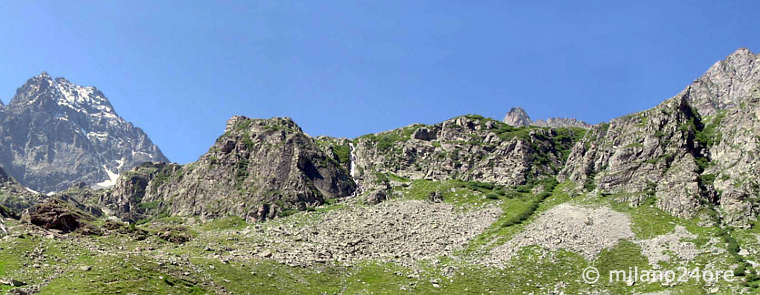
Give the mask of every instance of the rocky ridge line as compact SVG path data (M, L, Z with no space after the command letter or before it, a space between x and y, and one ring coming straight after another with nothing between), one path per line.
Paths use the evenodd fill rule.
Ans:
M533 121L524 109L517 107L513 107L504 117L503 122L515 127L533 126L553 128L565 128L572 127L585 128L587 129L593 127L590 124L573 118L560 118L556 117L540 120Z

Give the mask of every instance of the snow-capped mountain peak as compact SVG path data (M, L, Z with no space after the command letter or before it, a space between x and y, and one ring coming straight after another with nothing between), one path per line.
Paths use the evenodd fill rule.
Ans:
M112 182L114 175L148 161L168 161L142 130L118 116L107 97L95 87L77 85L64 78L52 78L44 72L33 77L17 90L16 94L7 106L0 108L0 165L25 186L43 192L66 189L70 185L82 182L92 185Z

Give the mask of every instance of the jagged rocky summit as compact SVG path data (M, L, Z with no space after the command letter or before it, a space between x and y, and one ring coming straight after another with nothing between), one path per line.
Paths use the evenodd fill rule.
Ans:
M23 185L40 192L60 191L82 182L92 185L107 186L113 184L118 174L133 168L143 162L168 160L142 130L118 116L113 107L103 93L94 87L79 86L63 78L51 78L46 72L30 79L20 87L8 105L0 107L0 166Z
M526 111L519 107L512 107L509 111L505 116L503 122L516 127L529 126L533 122Z
M585 122L572 118L549 118L545 120L539 120L533 121L525 110L519 107L513 107L505 116L503 122L513 126L532 126L556 128L572 127L589 128L592 126Z

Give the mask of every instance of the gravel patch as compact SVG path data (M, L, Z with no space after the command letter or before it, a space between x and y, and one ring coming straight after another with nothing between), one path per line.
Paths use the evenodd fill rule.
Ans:
M668 234L662 235L646 240L641 240L636 242L642 249L642 253L648 260L651 265L655 265L659 262L670 262L672 256L677 257L681 261L686 262L690 261L702 253L693 242L683 241L686 239L694 239L698 236L690 233L685 227L679 225L675 227L674 231Z
M301 226L285 223L274 228L262 228L251 234L262 235L269 249L258 254L291 265L307 266L316 263L337 262L348 265L362 260L375 259L409 265L418 260L428 259L450 254L454 251L463 248L469 241L493 223L503 213L499 207L493 206L465 211L448 204L412 200L414 201L390 201L371 206L356 206L328 212L320 220Z
M620 239L631 239L635 236L632 231L630 218L624 213L617 212L607 207L593 208L588 208L567 204L561 204L544 213L511 240L502 245L492 249L489 264L502 265L510 260L521 248L526 246L537 245L552 251L562 249L578 253L590 260L596 257L603 249L615 246Z

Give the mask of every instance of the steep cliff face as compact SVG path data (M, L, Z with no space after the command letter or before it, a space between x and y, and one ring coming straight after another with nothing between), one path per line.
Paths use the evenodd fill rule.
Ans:
M701 123L699 115L689 106L687 95L671 99L652 109L639 113L611 120L608 124L601 124L593 128L579 143L574 146L566 164L559 176L559 180L571 180L580 185L584 183L586 189L597 189L602 193L626 194L630 201L635 205L649 195L655 195L661 208L677 216L688 217L694 214L701 205L710 199L708 190L700 188L699 175L706 164L705 147L700 145L695 138Z
M735 225L746 225L758 216L760 185L756 179L759 167L757 149L760 132L758 101L760 97L758 90L760 76L757 56L745 49L741 49L714 65L702 76L673 98L654 108L643 112L618 118L593 128L585 138L575 146L559 178L584 184L587 190L596 188L601 193L623 194L634 204L649 195L655 195L660 208L680 217L692 217L703 207L717 208L723 221Z
M143 162L150 161L168 161L161 152L142 131L117 115L107 98L96 88L76 85L62 78L54 79L44 73L29 80L18 90L8 106L0 108L0 165L23 185L42 192L59 191L81 182L105 185L112 183L119 172L128 170Z
M142 203L146 195L155 195L159 186L161 186L168 178L176 173L181 173L182 165L160 162L146 162L135 168L122 174L116 182L116 184L107 191L101 191L81 190L76 192L77 197L99 205L103 207L112 215L116 216L123 220L136 221L152 213L157 214L158 202L150 203Z
M414 125L391 131L363 136L354 140L352 154L354 159L352 171L352 175L363 188L372 187L382 183L384 178L389 174L410 179L454 179L471 180L509 185L517 185L541 178L554 176L562 165L569 149L577 138L583 135L586 130L576 128L566 129L555 129L531 127L514 127L498 121L472 115L454 118L435 125Z
M747 49L739 49L724 60L718 62L684 91L690 92L690 100L705 118L708 124L702 140L710 146L709 151L711 162L704 175L705 180L714 186L720 196L718 202L723 221L736 225L749 225L760 213L760 183L757 178L760 171L760 158L758 152L758 144L760 140L760 125L758 121L760 116L760 55L754 54Z
M253 119L237 116L229 120L225 132L208 151L196 162L184 166L159 164L143 166L121 177L106 203L128 217L145 210L152 210L180 215L194 215L210 218L231 215L241 216L249 220L263 220L275 217L290 210L303 210L323 203L327 200L349 196L355 191L355 185L345 169L336 161L321 150L315 140L306 135L293 121L287 118Z
M719 204L725 221L733 224L746 225L755 219L760 213L760 181L758 177L760 173L760 82L750 92L749 97L739 102L736 106L721 110L707 118L708 122L705 139L710 146L709 152L712 160L706 170L705 177L713 185L720 195Z

